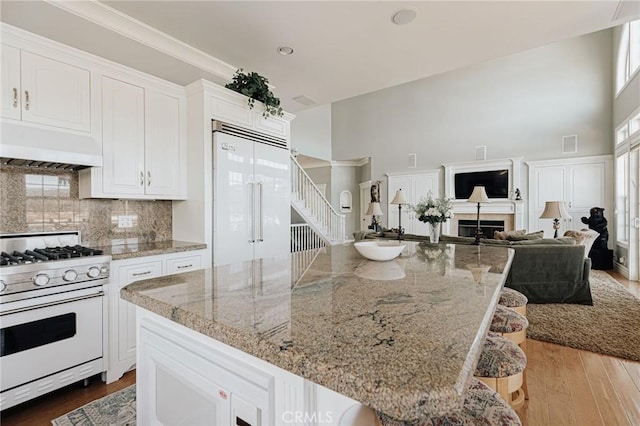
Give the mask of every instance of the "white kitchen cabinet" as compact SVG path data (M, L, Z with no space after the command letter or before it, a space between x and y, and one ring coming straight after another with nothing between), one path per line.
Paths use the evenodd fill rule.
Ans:
M111 269L111 282L109 288L109 318L107 384L117 380L127 371L133 368L136 363L136 329L135 306L120 298L120 290L127 285L137 281L201 269L203 250L175 253L112 261Z
M415 213L410 210L409 206L417 204L421 197L426 197L430 191L435 199L440 197L440 171L432 171L428 172L412 174L388 174L388 195L387 199L388 203L388 228L398 228L398 205L390 204L394 197L398 189L402 189L406 199L410 205L402 205L402 226L407 234L428 235L428 228L427 224L419 221Z
M80 198L181 199L186 198L185 113L184 97L177 94L162 92L150 87L146 87L103 76L102 83L103 147L103 167L80 170Z
M91 126L90 71L86 69L13 47L2 45L2 107L0 111L3 117L72 130L90 132Z
M529 169L529 230L544 230L546 238L553 235L553 221L549 219L540 219L546 201L564 201L571 217L561 221L560 236L567 230L577 230L589 227L581 222L581 217L589 217L589 210L593 207L605 207L605 216L613 216L612 206L613 202L612 195L609 189L613 187L612 174L612 156L595 156L593 157L582 157L559 160L537 161L527 162Z

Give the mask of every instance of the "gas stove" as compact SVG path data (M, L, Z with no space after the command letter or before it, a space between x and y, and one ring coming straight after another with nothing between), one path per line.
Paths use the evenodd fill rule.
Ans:
M19 293L23 297L35 297L59 291L67 291L92 285L89 281L108 278L110 257L105 255L102 250L85 247L80 245L80 233L76 231L65 232L29 234L14 234L0 235L0 296L16 295L10 298L2 297L0 301L4 302L17 299ZM61 288L55 288L63 285L69 287ZM25 294L32 291L36 293Z

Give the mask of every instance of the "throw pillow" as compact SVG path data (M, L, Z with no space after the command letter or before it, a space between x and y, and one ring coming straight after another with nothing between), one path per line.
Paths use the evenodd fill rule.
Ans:
M569 237L575 240L577 245L585 246L585 258L587 257L594 242L601 235L598 232L590 229L583 229L579 231L572 230L566 231L564 234L565 237Z
M523 230L505 231L494 231L494 239L499 240L507 240L509 236L521 236L526 234L526 230L522 229Z
M511 235L507 236L507 240L514 241L534 240L541 239L544 237L544 231L538 231L536 232L530 233L523 235Z

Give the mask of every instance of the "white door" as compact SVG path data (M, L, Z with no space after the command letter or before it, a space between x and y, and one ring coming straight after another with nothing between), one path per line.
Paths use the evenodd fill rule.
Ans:
M20 50L16 48L2 44L0 53L1 57L1 83L0 102L0 116L19 120L21 117L21 108L20 101L21 97L20 80Z
M180 172L181 160L180 137L180 102L178 98L146 89L145 106L145 154L146 186L145 193L149 195L177 195L180 188Z
M360 190L360 230L363 231L367 230L371 222L371 216L365 215L372 197L370 192L371 188L371 181L367 181L359 184Z
M214 228L213 232L214 248L213 258L214 266L223 265L253 259L254 255L254 244L257 237L257 230L255 224L254 210L259 190L255 182L253 173L254 143L238 137L216 132L214 136Z
M144 194L145 184L144 155L145 134L144 117L144 89L140 87L103 76L102 85L103 145L103 191L107 193L124 194Z
M535 167L533 174L533 181L529 182L530 194L530 198L532 215L529 219L529 229L533 231L544 230L546 238L552 237L554 233L552 219L540 219L539 217L544 210L546 201L565 201L566 191L566 166L561 166L545 166ZM565 229L563 227L558 235L562 235Z
M256 193L255 212L255 227L256 231L255 258L263 258L290 254L290 234L289 230L291 221L290 216L290 160L288 151L280 148L276 148L262 143L254 143L254 169Z
M22 120L41 124L45 124L75 130L90 131L90 71L22 50L21 57Z

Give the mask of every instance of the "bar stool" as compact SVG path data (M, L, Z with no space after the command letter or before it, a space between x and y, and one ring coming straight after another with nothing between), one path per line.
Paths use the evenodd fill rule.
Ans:
M502 398L509 402L512 408L516 410L522 407L525 397L522 387L523 383L523 373L525 369L527 360L523 351L512 341L504 337L498 336L496 337L488 336L485 340L476 370L474 376L499 393Z
M526 331L529 324L527 319L520 314L500 305L497 304L490 328L490 332L497 333L519 345L526 355ZM523 374L523 382L522 389L524 390L525 396L528 400L528 389L526 375L526 370Z
M518 426L522 425L520 419L508 403L504 401L500 395L484 383L474 378L466 393L463 406L461 410L446 416L429 418L419 422L405 422L393 419L381 413L376 413L381 425L384 426L408 426L459 425L474 425L497 426L511 425Z
M528 302L527 297L523 294L517 291L507 287L504 287L501 292L499 301L499 305L503 306L516 312L526 317L526 306Z

